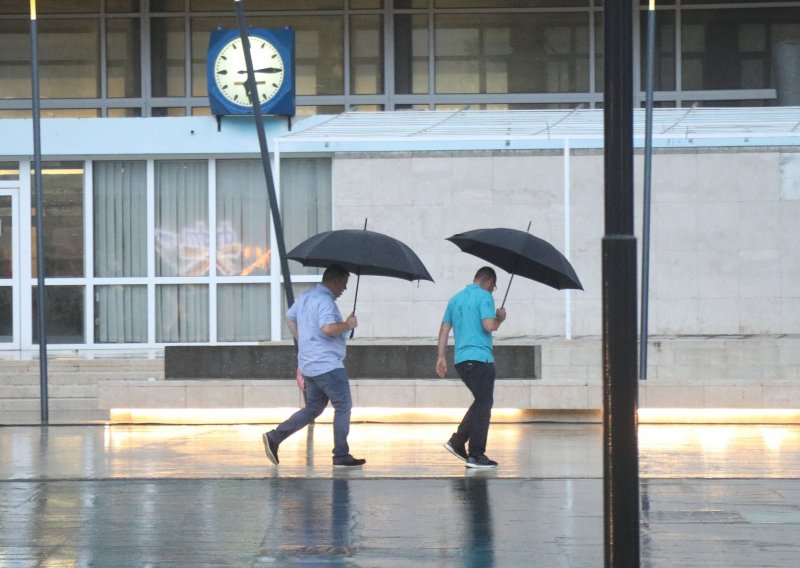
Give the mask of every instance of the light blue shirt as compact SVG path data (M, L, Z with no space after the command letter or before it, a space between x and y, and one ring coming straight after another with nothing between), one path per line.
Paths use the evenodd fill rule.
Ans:
M490 292L486 291L476 284L470 284L463 290L451 298L447 306L443 319L443 323L452 325L455 338L455 353L454 362L458 363L470 360L484 362L494 362L492 334L484 329L482 320L496 317L494 300Z
M323 326L334 323L342 323L343 319L336 303L333 293L324 285L318 283L316 287L302 294L286 312L287 318L297 323L298 333L298 366L304 376L315 377L339 368L344 368L344 361L346 353L346 345L345 334L329 337L320 330Z

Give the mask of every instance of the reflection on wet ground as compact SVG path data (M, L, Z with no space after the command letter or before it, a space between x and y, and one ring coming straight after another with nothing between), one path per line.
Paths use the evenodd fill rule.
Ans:
M77 426L0 428L0 566L358 566L590 567L603 565L602 433L600 424L494 424L490 432L489 455L500 462L498 470L473 472L441 448L453 425L353 424L350 442L353 453L368 460L366 466L351 471L331 468L331 425L321 424L290 437L280 448L281 466L271 466L262 451L259 426ZM737 566L796 566L800 551L796 536L800 522L800 426L690 426L644 425L640 427L642 565L650 567Z

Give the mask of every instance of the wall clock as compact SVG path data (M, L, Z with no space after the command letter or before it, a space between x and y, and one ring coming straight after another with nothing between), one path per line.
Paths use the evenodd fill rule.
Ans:
M295 33L290 27L280 29L248 28L250 49L262 114L295 116L295 90L294 59ZM211 32L207 60L207 77L209 98L212 114L219 116L253 114L253 109L246 83L247 73L242 42L238 29L230 30L217 28Z

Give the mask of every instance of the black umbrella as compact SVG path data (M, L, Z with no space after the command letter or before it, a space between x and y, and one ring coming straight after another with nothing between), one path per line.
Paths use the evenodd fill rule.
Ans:
M570 263L556 248L546 241L524 231L506 228L490 228L470 231L457 234L447 239L455 244L463 251L478 257L505 270L513 275L519 275L544 284L559 290L564 289L583 289L578 277ZM508 288L503 303L503 306L508 294Z
M303 266L326 267L336 264L358 275L354 304L354 313L358 292L358 285L361 275L372 275L392 277L410 281L417 280L434 281L422 262L410 248L400 241L385 234L365 230L354 230L346 229L323 232L311 237L296 247L287 254L287 258L300 262Z

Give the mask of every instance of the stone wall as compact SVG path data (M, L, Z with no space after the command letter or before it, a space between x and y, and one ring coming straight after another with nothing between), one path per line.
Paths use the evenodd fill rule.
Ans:
M800 148L712 148L656 150L653 163L649 332L654 335L743 335L800 333L800 169ZM564 159L560 151L475 153L341 154L334 159L334 228L361 228L368 217L368 228L400 238L417 252L437 282L415 284L372 276L361 280L358 302L361 337L427 337L435 334L447 299L466 284L483 262L460 251L444 238L461 231L492 226L524 228L532 221L531 231L565 252ZM497 337L565 336L568 294L571 332L574 337L601 335L601 241L604 230L603 156L601 151L574 151L569 159L570 255L585 291L561 292L515 277L507 302L508 318ZM641 248L641 155L636 155L636 227ZM501 272L496 297L500 304L510 277ZM339 301L346 307L353 301L353 286Z

